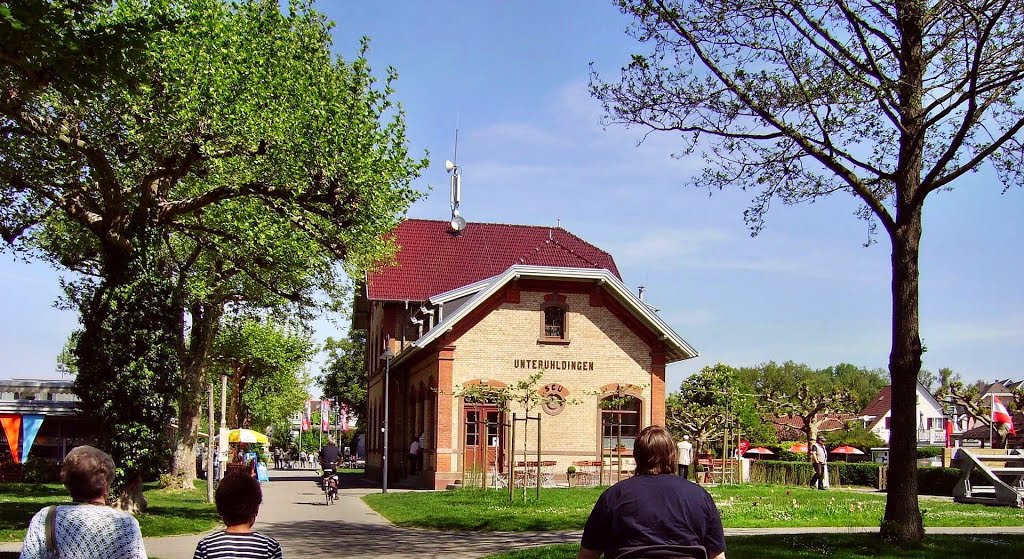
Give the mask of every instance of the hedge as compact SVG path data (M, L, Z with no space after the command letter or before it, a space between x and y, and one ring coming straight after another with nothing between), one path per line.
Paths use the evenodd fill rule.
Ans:
M750 475L751 482L788 485L807 485L813 475L813 466L808 462L789 462L769 460L756 460L751 462ZM854 463L836 462L829 464L829 476L831 485L879 487L880 464L874 463ZM918 494L923 495L952 496L952 491L962 474L960 468L928 467L918 467ZM971 483L975 485L988 485L981 474L977 470L972 476Z

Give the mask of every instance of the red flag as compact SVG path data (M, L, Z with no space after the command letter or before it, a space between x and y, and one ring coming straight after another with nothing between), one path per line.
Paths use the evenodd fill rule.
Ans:
M992 421L996 424L1004 424L1008 426L1010 434L1016 434L1016 432L1012 422L1012 419L1005 406L999 401L998 397L993 396L992 411Z
M325 432L329 430L329 412L330 400L320 400L320 429Z
M304 431L311 431L311 401L307 400L305 403L305 407L304 412L302 417L301 430Z
M947 418L945 424L944 428L945 434L945 447L951 447L951 441L953 430L953 423L952 419Z
M20 463L20 446L21 442L20 438L21 432L22 416L19 414L4 414L0 416L0 420L14 463Z
M342 430L347 433L348 429L348 417L347 405L342 404L341 409L341 414L339 422Z

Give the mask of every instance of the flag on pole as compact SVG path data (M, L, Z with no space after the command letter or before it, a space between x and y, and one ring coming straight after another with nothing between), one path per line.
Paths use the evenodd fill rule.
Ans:
M320 404L320 425L321 431L325 432L329 430L330 423L329 422L329 414L330 400L321 399Z
M311 431L311 401L307 400L305 404L304 412L302 417L301 430L304 431Z
M347 433L348 429L348 414L347 405L343 404L342 403L341 408L340 425L342 430Z
M998 397L993 396L992 409L992 421L996 424L1003 424L1007 425L1011 434L1016 434L1016 432L1012 422L1012 419L1005 406L999 401Z

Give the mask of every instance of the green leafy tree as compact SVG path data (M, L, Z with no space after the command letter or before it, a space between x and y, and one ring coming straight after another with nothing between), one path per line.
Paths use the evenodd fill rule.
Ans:
M152 2L133 12L116 11L112 0L21 0L0 4L0 78L6 89L2 103L12 106L33 102L38 95L56 93L69 99L86 99L100 95L108 83L129 79L132 69L144 56L147 41L155 31L173 23L159 2ZM4 238L17 232L4 229Z
M780 0L765 2L722 0L616 0L618 7L636 19L632 34L650 47L634 57L615 84L592 79L592 92L602 101L613 120L682 136L686 154L699 148L706 158L706 171L695 183L710 190L736 186L754 191L754 199L745 216L754 233L761 231L770 202L807 203L838 192L859 201L858 215L870 221L870 231L883 230L891 243L892 343L889 359L893 403L889 487L881 536L899 542L918 542L925 536L917 496L915 386L924 350L919 333L919 265L923 210L929 195L954 187L958 181L988 162L1005 188L1020 184L1024 165L1024 113L1020 94L1024 76L1024 4L1016 0L927 1L923 0Z
M315 351L308 331L302 328L281 324L271 319L264 320L237 318L226 321L213 346L211 371L214 375L225 374L229 375L229 396L228 423L230 427L244 427L264 431L269 426L282 424L302 409L308 395L306 388L308 382L303 369Z
M350 329L347 338L338 340L328 338L325 349L328 353L327 363L319 380L324 396L346 406L349 414L357 416L358 430L363 430L365 421L364 417L367 404L367 374L365 364L366 334L364 330Z
M732 395L739 392L739 385L736 369L720 363L712 366L707 366L686 378L681 384L678 392L669 394L666 403L666 425L675 438L680 438L684 435L689 435L693 441L695 455L700 455L723 436L725 430L734 419L733 409L737 401L744 397Z
M386 236L418 194L409 184L427 162L410 158L406 146L404 112L392 99L395 71L379 84L365 57L366 47L349 62L331 55L330 23L307 2L185 0L154 3L175 17L174 25L154 32L117 70L124 79L103 81L102 95L68 94L58 81L34 80L16 64L3 71L21 72L35 95L18 93L0 101L0 226L10 249L43 258L94 279L70 286L70 300L79 305L95 283L110 289L136 281L139 238L161 238L157 262L167 274L177 274L170 305L162 305L178 319L180 331L176 346L185 374L177 397L179 414L178 469L189 473L208 352L225 305L306 305L316 290L327 290L329 305L338 302L345 275L387 258L395 248ZM101 3L100 23L154 20L147 2Z
M889 384L888 376L883 369L870 369L846 363L842 363L833 367L825 368L820 371L832 385L844 387L849 393L854 402L854 411L858 412L863 409L877 396L881 389Z
M111 453L117 468L115 493L119 507L135 512L146 510L146 502L141 489L143 478L152 476L167 464L169 445L164 432L173 414L172 396L178 385L180 371L174 347L177 323L167 308L171 287L165 277L145 260L135 262L142 268L133 281L115 286L101 285L87 296L82 311L83 332L74 349L78 370L75 380L75 392L80 396L80 413L96 425L95 435L99 446Z

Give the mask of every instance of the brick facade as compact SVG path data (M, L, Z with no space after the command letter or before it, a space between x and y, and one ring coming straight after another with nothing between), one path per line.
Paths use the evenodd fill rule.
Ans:
M416 358L391 369L390 478L399 480L405 475L403 463L411 440L422 431L425 439L424 466L417 482L422 486L441 488L463 477L466 435L461 390L468 385L479 383L513 386L544 370L537 386L556 383L567 401L560 414L551 415L539 409L530 410L532 416L540 413L542 434L541 459L557 461L554 471L563 476L567 466L578 460L597 460L601 455L601 398L617 388L627 387L640 398L640 426L665 423L665 352L660 341L643 328L616 302L600 295L600 289L589 283L555 282L514 282L480 306L436 342L420 351ZM543 308L556 298L565 308L565 340L542 340ZM384 366L380 366L369 382L370 430L382 422ZM368 440L367 476L379 479L381 463L380 437L370 436ZM535 422L528 427L524 438L520 423L515 444L518 457L525 441L531 461L536 456L537 438ZM389 327L382 308L375 305L371 313L369 339L382 338ZM503 419L508 422L514 412L519 418L527 411L519 404L512 404ZM500 444L503 453L509 450L508 433L501 433Z

